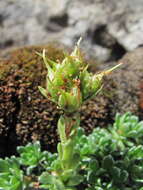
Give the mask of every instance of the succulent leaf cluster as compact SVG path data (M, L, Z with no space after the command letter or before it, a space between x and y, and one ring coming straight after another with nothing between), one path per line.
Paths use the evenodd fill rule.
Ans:
M98 190L102 189L106 190L116 190L120 189L135 190L141 190L143 187L143 179L142 181L143 176L142 171L143 173L143 149L142 132L143 123L135 116L128 112L123 115L117 114L113 126L108 127L107 129L95 128L93 132L88 136L85 135L83 129L79 129L78 133L77 144L77 148L81 156L86 169L85 176L85 181L89 184L89 188L86 190ZM135 133L137 135L131 136L127 134Z
M26 183L24 179L23 171L20 169L20 165L16 157L14 156L10 157L12 158L0 159L0 190L16 190L25 189L26 187Z
M139 123L139 118L137 116L133 115L129 112L128 112L122 116L119 115L121 114L116 114L115 122L113 127L114 129L115 130L110 130L115 139L118 139L118 141L121 146L125 146L125 145L129 146L133 146L134 143L138 144L142 144L143 140L143 121L140 121ZM128 139L128 141L125 140Z
M13 156L9 158L1 159L0 160L0 190L28 190L32 187L38 186L39 182L38 181L38 177L43 171L48 170L49 170L49 167L54 160L57 159L57 153L53 154L49 152L45 151L41 151L40 143L37 141L34 143L30 143L25 146L21 146L17 148L17 152L20 153L18 157Z
M19 156L17 157L13 156L9 158L0 159L0 190L30 190L33 188L43 190L71 190L80 189L80 185L86 190L143 190L143 142L140 137L138 142L138 136L142 128L142 121L139 121L138 118L130 113L126 113L123 115L117 114L114 124L106 129L96 128L94 130L91 134L87 136L82 128L79 128L76 140L76 151L79 152L80 157L78 162L75 160L78 164L78 169L79 175L75 172L68 182L67 186L63 185L62 178L69 175L71 171L68 171L64 177L64 175L59 178L56 173L51 174L55 169L59 167L59 173L61 170L57 153L53 154L47 151L41 151L40 142L30 143L26 146L22 146L17 149ZM132 130L136 129L137 135L132 138L128 136L125 128L131 126ZM118 132L119 138L118 138L113 134ZM119 133L119 128L122 128L122 133ZM120 146L121 140L124 146Z

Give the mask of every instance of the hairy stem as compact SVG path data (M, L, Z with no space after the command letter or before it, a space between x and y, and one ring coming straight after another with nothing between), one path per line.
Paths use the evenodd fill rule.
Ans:
M61 142L58 145L59 158L61 162L62 169L65 170L73 169L74 167L73 162L75 151L74 149L76 141L75 143L75 141L77 130L79 126L80 121L78 112L69 116L65 115L60 117L58 124L58 130L60 137Z

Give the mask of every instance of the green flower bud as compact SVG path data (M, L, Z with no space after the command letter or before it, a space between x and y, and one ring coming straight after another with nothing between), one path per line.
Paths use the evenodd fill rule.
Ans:
M46 89L50 96L52 101L56 103L57 103L59 95L58 97L59 90L58 87L57 87L52 83L54 82L51 82L47 77L47 82Z
M80 107L82 103L82 97L80 91L81 90L77 87L73 87L71 91L72 92L68 92L62 91L60 97L59 95L59 99L58 104L60 108L66 111L72 113L70 112L74 112L77 111Z
M115 69L121 65L122 64L119 64L114 67L106 71L100 72L102 73L96 74L94 75L88 72L86 67L82 72L81 72L79 77L81 82L81 91L83 99L83 101L87 100L87 99L91 98L96 95L97 95L97 94L102 88L103 77L109 74Z
M100 73L95 75L92 74L87 71L87 65L85 68L79 48L80 39L77 44L74 50L70 55L66 54L64 59L61 63L57 63L46 58L45 54L45 50L43 50L43 54L38 55L42 56L46 67L48 70L46 81L46 89L39 87L40 92L46 97L50 98L52 101L56 103L59 107L65 111L70 113L78 111L83 101L87 100L95 95L101 90L102 86L102 81L103 77L119 66L120 64L116 66L109 70Z
M64 73L64 77L73 78L78 76L80 71L81 62L75 59L74 57L70 56L66 56L65 60L64 61L64 68L63 66L64 71L63 71Z
M84 71L80 73L80 77L81 87L81 91L83 98L83 100L86 100L91 92L90 93L92 84L92 78L90 73L88 72L86 71L88 70L84 70Z
M114 70L120 66L121 64L121 63L117 65L106 71L100 72L102 73L97 74L92 77L92 88L93 96L94 96L102 89L102 85L103 77L108 75L109 74Z

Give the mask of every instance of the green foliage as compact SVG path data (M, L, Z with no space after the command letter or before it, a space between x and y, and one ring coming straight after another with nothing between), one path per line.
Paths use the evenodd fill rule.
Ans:
M33 186L34 182L37 182L37 176L39 176L43 171L47 170L47 171L51 169L51 165L56 158L57 160L57 154L52 154L46 151L41 151L40 143L39 142L35 142L34 144L30 143L26 146L21 146L17 148L18 154L19 152L19 157L11 156L13 157L2 159L0 159L0 190L28 190L29 187Z
M139 121L138 117L133 115L129 112L127 112L127 113L122 116L121 117L118 113L116 116L114 126L113 125L114 130L110 130L115 139L117 139L122 144L122 148L126 145L131 147L134 143L138 144L142 144L143 140L143 121L139 122ZM125 140L128 139L128 141Z
M52 160L53 161L57 156L55 155L57 154L53 155L50 153L46 151L42 152L41 151L40 143L38 142L33 143L35 144L30 143L26 146L21 146L17 148L17 152L21 155L20 156L18 159L19 163L23 166L26 166L26 174L29 175L31 174L33 170L37 168L37 166L40 168L37 170L41 170L43 167L48 167L49 163L50 165ZM44 166L43 165L44 162Z
M127 134L126 130L123 128L130 125L132 130L138 129L137 134L142 128L142 123L135 116L130 113L122 115L117 114L114 124L108 128L104 129L99 128L95 128L92 134L86 136L82 128L78 129L76 140L76 145L74 148L75 153L70 168L63 173L58 155L50 153L46 151L41 151L39 142L30 143L26 146L18 147L19 157L12 156L11 158L0 159L0 190L29 190L37 184L41 190L74 190L80 188L80 185L84 186L84 190L143 190L143 145L142 140L138 141L138 138L141 134L131 138ZM118 133L118 128L122 128L123 133ZM114 135L116 132L119 136L118 138ZM136 122L133 122L133 118L136 118ZM124 146L124 149L120 144L121 142Z
M99 189L119 190L117 189L137 190L143 188L143 142L141 138L142 136L142 132L143 122L139 122L138 118L130 113L127 113L122 116L117 113L115 121L113 125L106 129L102 129L98 128L94 129L93 133L88 136L84 135L83 129L79 129L78 134L77 141L77 145L76 147L80 153L83 161L83 165L85 164L86 171L84 175L86 176L85 179L90 186L90 188L87 188L88 190L93 189L94 190ZM130 131L136 131L136 136L130 136ZM122 129L122 133L118 131Z
M19 160L22 165L32 166L36 166L39 162L40 161L43 159L44 155L45 154L41 152L40 144L39 142L35 142L34 144L29 143L26 147L20 146L20 148L19 146L17 150L20 155L20 159Z
M20 165L17 159L13 156L14 157L8 158L4 159L6 160L0 159L0 189L3 190L21 190L25 188L26 186L26 181L24 179L23 172L20 168Z

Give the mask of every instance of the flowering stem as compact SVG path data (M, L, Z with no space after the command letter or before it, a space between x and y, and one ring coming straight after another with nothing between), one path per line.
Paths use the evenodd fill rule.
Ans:
M59 157L61 164L62 169L64 170L76 168L75 167L73 164L73 162L75 151L74 152L75 142L76 144L75 140L80 121L79 116L79 115L77 112L75 115L75 113L68 116L65 113L65 115L60 117L58 124L58 130L60 138L60 142L61 141L58 145L58 149Z
M84 177L78 173L78 169L80 161L79 153L77 153L75 149L76 143L76 137L78 126L79 128L80 120L79 114L78 112L81 106L86 100L91 98L96 95L102 88L102 80L104 76L110 73L120 65L120 64L106 71L94 75L88 72L83 60L80 52L79 47L80 39L74 50L70 55L66 54L64 59L61 63L52 61L46 58L44 50L42 54L38 54L43 57L44 62L48 71L46 79L46 89L39 87L40 92L47 98L56 103L61 110L65 113L60 118L58 122L58 131L60 138L60 142L58 145L58 162L55 162L54 170L58 181L58 188L62 184L62 190L64 190L63 187L64 186L69 188L65 188L65 190L73 190L76 185L80 184Z

